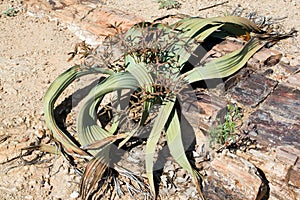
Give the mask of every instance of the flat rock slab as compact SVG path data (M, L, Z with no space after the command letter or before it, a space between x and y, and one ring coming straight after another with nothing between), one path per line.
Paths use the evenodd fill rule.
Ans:
M256 107L259 104L268 96L277 84L277 81L272 80L267 78L262 75L258 74L251 74L250 77L245 80L242 80L234 87L230 91L232 99L233 99L238 102L245 106L252 108Z
M290 120L294 120L300 122L300 90L286 86L281 84L277 87L271 95L267 98L262 107L263 110L268 110L276 115Z
M300 149L300 126L299 122L300 118L300 91L296 89L288 87L284 85L279 85L263 104L260 109L256 111L249 116L249 122L256 127L257 134L258 134L255 138L261 143L267 145L292 145Z
M293 87L295 87L299 89L300 89L300 73L296 73L298 74L294 74L288 77L287 81L289 84L290 85ZM297 70L300 70L300 66L299 69Z
M70 30L74 32L80 39L84 40L88 43L94 45L101 43L104 37L108 35L115 35L117 32L117 28L120 32L120 30L128 30L130 27L138 22L143 20L133 15L117 9L113 9L103 4L97 2L89 1L85 1L80 3L76 0L54 0L50 1L38 0L31 0L26 2L25 1L27 11L30 15L41 16L46 16L52 20L58 20L63 23L67 25Z
M293 145L297 147L298 148L300 148L300 125L286 122L280 120L276 120L276 117L273 116L267 111L259 109L250 115L249 120L251 124L254 124L256 128L257 136L254 137L258 142L267 146L272 145L270 146L281 145Z
M200 129L205 132L209 132L211 128L218 119L220 114L221 115L223 114L219 112L225 111L226 113L226 107L228 103L225 99L215 95L211 95L203 93L198 93L197 96L198 100L197 105L200 111L194 115L195 119L196 119Z
M237 155L245 159L250 162L257 167L260 171L264 173L265 178L268 182L269 192L269 199L280 200L294 200L300 198L299 179L297 180L299 176L300 172L298 160L299 149L297 149L294 147L285 145L287 146L281 146L274 148L270 151L255 150L253 149L245 153L238 153Z
M263 181L259 175L255 166L251 163L244 159L234 155L229 155L223 156L224 155L217 157L210 163L210 166L208 172L208 178L207 182L204 187L204 195L206 199L215 200L221 200L225 199L230 200L242 200L246 199L253 200L257 199L257 196L265 196L267 191L266 189L264 194L260 192L263 186L264 188Z

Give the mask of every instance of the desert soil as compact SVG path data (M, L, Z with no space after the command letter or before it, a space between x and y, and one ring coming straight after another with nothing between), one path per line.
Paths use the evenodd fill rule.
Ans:
M44 155L40 152L34 152L30 156L19 156L24 153L21 149L40 142L49 143L48 133L43 116L43 96L52 81L62 72L72 66L77 61L67 62L69 57L68 52L73 50L75 43L81 42L78 36L68 29L68 25L59 20L51 20L46 17L40 17L34 16L28 12L21 1L5 0L0 0L0 105L0 200L60 199L77 199L79 190L78 185L80 178L64 159L60 156L50 155ZM181 13L206 17L223 15L228 12L232 12L237 7L245 8L244 14L256 11L260 15L275 19L284 18L278 24L288 31L294 27L298 30L300 23L300 0L275 0L255 1L233 0L224 5L198 12L199 9L222 2L220 1L181 0L182 5L181 9L159 10L157 1L153 0L139 1L130 0L126 1L107 0L100 3L124 11L145 19L154 19L166 14ZM282 41L274 47L284 53L284 57L293 65L300 64L300 36ZM7 16L3 13L13 6L18 11L14 16ZM39 161L33 164L26 162L40 156ZM42 2L47 4L46 0Z

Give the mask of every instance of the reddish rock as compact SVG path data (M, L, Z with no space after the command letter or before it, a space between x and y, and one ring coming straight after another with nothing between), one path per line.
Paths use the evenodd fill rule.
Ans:
M291 146L287 147L280 146L273 152L271 148L267 151L257 150L251 150L245 153L238 153L237 155L247 160L255 165L259 169L264 173L266 180L268 180L269 191L270 195L269 199L276 200L280 200L284 199L287 200L292 200L300 198L300 191L299 186L295 186L300 182L297 182L300 167L299 169L297 166L299 164L293 165L291 164L295 158L293 155L287 156L286 153L283 157L281 150L285 149L289 151L295 150L295 152L288 152L288 154L293 154L299 151L292 147ZM286 157L292 157L290 159L286 159Z
M300 156L300 149L297 149L292 146L280 146L276 148L276 159L277 159L288 165L292 166L296 165L297 159L298 161L298 156Z
M300 170L296 170L292 168L290 171L289 178L289 184L290 184L298 188L300 188Z
M296 74L290 75L287 80L287 82L291 87L295 87L299 89L300 89L300 73L298 73Z
M294 145L295 147L300 149L300 125L298 124L291 123L285 122L281 120L276 120L269 112L262 110L259 109L253 113L249 116L249 120L250 124L254 125L255 129L258 134L257 136L253 136L259 143L264 145L266 147L270 145L272 146L285 145Z
M225 52L223 53L221 54L228 53L229 53L239 49L243 47L242 41L228 40L226 40L214 46L212 50L219 52Z
M225 110L228 103L225 99L215 95L211 94L199 93L198 95L197 93L198 103L197 103L200 112L196 114L198 117L195 116L198 121L199 126L202 131L209 132L211 127L215 122L222 111Z
M234 155L218 156L210 163L210 166L207 172L208 177L205 185L203 191L203 193L206 199L215 200L231 199L238 200L246 199L253 200L257 199L257 196L260 195L260 189L263 182L259 176L256 167L251 163L237 156Z
M300 90L283 85L279 85L274 91L266 100L263 106L261 107L265 110L269 110L272 113L281 117L292 120L300 120Z
M231 94L233 99L242 104L246 106L251 108L255 107L265 99L272 91L277 84L277 82L273 80L267 78L261 75L257 74L251 74L250 77L245 80L240 81L235 87L233 87L231 91L229 91Z
M126 13L120 10L112 9L104 5L98 3L86 2L79 3L75 0L55 1L51 4L46 1L36 0L31 0L26 2L27 11L34 14L39 15L45 15L52 19L57 19L61 22L70 26L74 26L79 28L81 30L76 34L81 34L85 32L98 36L108 35L112 35L116 33L116 30L108 27L111 25L117 25L119 29L126 30L130 28L134 24L138 22L142 21L142 19L128 13Z
M280 60L282 56L282 53L279 51L272 49L267 48L263 48L255 54L254 53L253 58L259 61L259 62L264 64L268 66L272 66L278 63Z

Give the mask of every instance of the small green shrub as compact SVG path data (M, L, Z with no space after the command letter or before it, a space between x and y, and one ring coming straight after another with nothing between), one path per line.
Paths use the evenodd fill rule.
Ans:
M181 7L181 3L176 0L160 0L157 2L161 4L159 4L159 9L177 9Z
M8 17L12 17L16 16L16 15L19 11L19 10L13 7L8 8L7 10L3 11L3 14Z
M224 145L225 145L230 142L229 139L233 140L233 142L237 135L236 130L236 125L237 125L236 121L241 119L241 115L239 109L236 105L229 104L228 106L227 104L227 111L225 116L224 117L224 122L220 124L216 127L212 127L210 132L209 133L211 140L210 139L211 145L217 144ZM219 121L221 121L220 118Z

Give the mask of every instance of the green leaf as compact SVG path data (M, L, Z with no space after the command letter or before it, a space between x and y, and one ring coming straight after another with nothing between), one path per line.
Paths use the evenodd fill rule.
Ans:
M155 119L155 121L146 144L145 155L146 168L146 172L149 182L153 196L155 196L155 189L153 175L153 165L155 152L155 148L157 144L160 137L162 131L168 120L174 106L176 98L172 101L165 102L165 104L161 105L158 115Z
M97 115L96 111L97 107L102 100L105 95L110 93L114 91L118 91L124 89L135 89L139 87L138 83L134 76L127 72L121 73L122 72L113 74L104 81L100 83L91 90L88 96L79 113L77 123L77 127L79 140L82 146L85 146L93 143L99 140L102 140L112 135L114 133L111 133L99 126L97 122ZM90 153L94 155L99 152L91 149Z
M261 31L259 27L253 22L245 18L236 16L226 16L224 17L204 18L196 17L184 19L179 21L172 25L172 27L173 27L184 32L183 34L188 35L186 36L194 37L196 33L201 33L202 31L201 30L211 26L217 26L221 24L231 25L229 27L233 28L232 24L233 25L238 26L238 28L234 29L234 31L230 31L229 28L227 30L233 34L235 30L239 34L234 35L238 35L242 33L240 30L242 29L249 32L252 31L259 32Z
M180 123L176 109L173 109L173 110L169 118L169 122L167 123L166 130L166 135L167 139L168 147L172 156L179 165L186 170L191 174L198 190L200 196L202 200L203 198L200 185L200 179L198 174L196 170L192 168L192 167L186 156L184 146L183 144L181 131L182 127L181 127Z
M193 170L186 156L183 144L181 133L181 128L180 123L176 109L173 109L173 110L169 118L170 121L166 127L166 133L168 145L171 154L177 163L182 167L192 174Z
M221 23L214 22L213 23L211 18L205 18L207 19L201 18L192 18L190 21L194 22L192 23L191 23L188 21L183 23L176 28L184 32L181 34L186 37L188 37L192 38L196 35L199 35L196 33L200 33L201 34L203 30L207 30L212 27L221 25L219 24Z
M222 78L227 77L233 74L243 67L252 56L252 55L260 49L263 45L261 45L257 39L253 38L244 46L244 47L231 53L225 55L219 58L213 60L207 63L202 67L195 67L195 68L180 76L180 78L184 78L187 82L191 83L207 79Z
M57 99L66 88L77 78L88 74L97 73L109 74L113 72L99 67L99 66L91 68L84 68L78 65L76 65L67 70L58 77L56 79L50 86L46 92L44 99L44 107L45 119L47 126L50 130L54 138L57 142L61 143L65 151L71 154L82 156L88 156L88 154L79 148L75 142L73 138L60 129L55 120L54 113L54 106Z
M141 88L145 89L145 91L151 93L153 92L153 88L152 86L154 82L152 78L150 73L147 71L147 67L145 63L136 63L133 57L128 55L125 60L126 64L127 65L128 65L127 69L137 80L138 81ZM143 107L144 105L144 111L143 109L142 117L140 121L140 126L142 126L146 120L149 114L152 103L149 101L145 101ZM127 139L128 140L130 137L127 138Z

